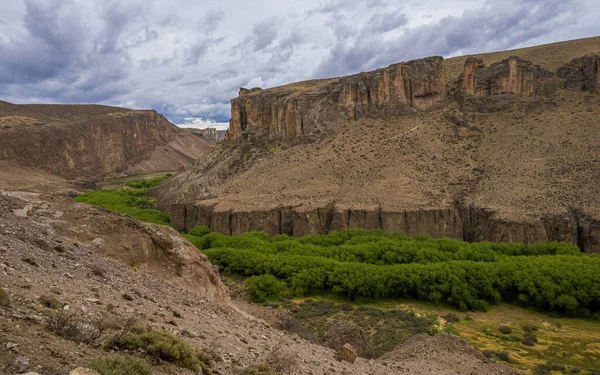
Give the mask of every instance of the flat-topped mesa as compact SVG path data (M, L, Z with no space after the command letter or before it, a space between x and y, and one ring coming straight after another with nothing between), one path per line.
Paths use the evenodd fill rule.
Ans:
M574 59L566 65L558 69L557 74L560 78L565 78L564 87L569 90L576 91L586 91L595 92L600 89L600 54L589 54L582 57Z
M480 97L484 97L502 94L513 94L522 97L530 97L534 95L543 95L554 91L555 87L552 73L528 61L512 55L510 58L494 63L487 67L481 59L473 57L468 58L465 63L463 73L459 80L461 87L466 94Z
M445 105L446 95L446 78L442 57L436 56L392 65L386 68L336 79L316 81L314 85L305 85L297 84L266 90L240 88L239 97L231 100L231 117L227 140L236 140L246 136L265 136L272 141L282 140L289 141L303 134L307 134L333 121L356 119L364 116L381 117L403 114L413 110L426 111Z

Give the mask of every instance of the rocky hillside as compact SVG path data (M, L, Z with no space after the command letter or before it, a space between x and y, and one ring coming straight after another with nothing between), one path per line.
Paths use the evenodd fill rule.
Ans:
M10 161L23 166L36 168L49 173L69 179L82 179L95 180L109 177L150 173L177 170L201 157L214 146L210 143L172 124L163 116L153 111L135 111L121 108L91 105L17 105L0 101L0 160Z
M218 270L189 242L169 227L143 223L124 215L73 201L71 187L64 179L22 167L0 168L0 348L0 374L28 373L33 375L98 374L94 372L70 371L100 358L144 361L152 366L152 374L255 374L250 366L269 364L284 374L444 374L448 372L482 374L517 374L504 364L492 363L460 339L444 336L427 340L420 346L398 347L390 358L379 360L359 358L351 348L343 360L336 360L336 352L306 340L295 334L276 329L264 321L251 316L231 303L228 291L221 281ZM125 329L137 332L169 333L171 342L162 344L185 343L199 353L209 368L201 372L189 371L170 356L151 355L161 350L102 350L111 337L123 337ZM431 361L425 357L434 355L440 365L430 372ZM448 349L447 341L455 341L453 350ZM21 179L5 178L20 173ZM456 357L456 348L464 353Z
M600 251L600 197L595 192L600 181L600 133L596 130L600 105L598 59L600 37L517 50L448 59L433 57L394 65L371 72L331 79L302 82L269 89L240 89L240 96L232 100L231 126L225 142L209 155L155 191L164 209L170 211L173 223L182 230L203 223L222 233L237 234L251 230L300 235L358 227L455 237L470 240L515 241L561 240L575 243L587 251Z

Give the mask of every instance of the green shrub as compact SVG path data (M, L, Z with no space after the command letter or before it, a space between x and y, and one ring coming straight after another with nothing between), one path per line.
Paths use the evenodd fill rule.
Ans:
M206 226L202 225L204 226L197 226L189 230L188 234L197 237L202 237L207 234L211 233L210 229Z
M126 350L136 350L141 348L149 355L155 358L171 362L181 367L190 369L194 371L201 371L201 364L194 349L186 342L181 338L167 332L154 330L147 333L140 334L126 333L113 337L105 346L106 349Z
M509 362L510 358L510 356L508 352L496 352L495 354L497 358L503 361L508 362Z
M510 327L506 326L502 326L497 330L503 334L510 334L512 333L512 329Z
M53 309L58 309L62 307L62 303L58 300L56 296L52 295L41 295L39 298L39 302L45 307Z
M0 288L0 306L9 307L10 305L10 298L7 292L2 288Z
M98 372L103 375L152 375L152 368L145 361L129 356L127 357L122 357L102 358L96 359L90 362L87 367Z
M452 323L458 322L460 321L460 317L456 314L455 313L451 313L444 316L444 318L447 322Z
M524 345L529 346L534 346L537 342L538 340L536 334L532 332L525 332L523 339L521 341Z
M281 291L285 288L286 284L278 279L272 275L261 275L259 276L253 276L247 279L245 283L248 288L250 292L256 300L263 301L268 299L277 297Z
M124 185L137 189L148 189L157 186L171 176L172 175L168 174L167 175L148 179L132 180L127 181Z

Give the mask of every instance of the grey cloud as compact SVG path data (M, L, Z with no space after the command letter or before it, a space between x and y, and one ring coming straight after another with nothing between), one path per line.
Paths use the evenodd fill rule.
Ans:
M338 40L328 56L320 62L313 72L314 77L324 77L341 73L345 74L388 65L392 63L436 54L448 56L458 53L467 53L497 49L502 49L521 44L571 23L573 19L563 16L577 7L579 1L575 0L564 1L554 0L543 2L530 0L522 1L508 1L488 0L480 8L466 11L459 17L447 17L436 22L405 30L403 34L391 40L384 41L380 33L385 32L386 27L380 28L379 33L338 33ZM391 26L393 23L381 23Z
M179 0L176 7L168 0L89 1L85 0L24 0L20 5L2 4L0 18L0 100L23 102L94 102L138 108L154 108L176 123L186 117L199 117L226 123L230 114L229 102L241 86L270 87L305 79L336 76L382 67L392 63L435 54L452 55L520 47L524 44L546 42L598 34L597 21L600 11L594 0L506 0L461 0L452 5L463 8L463 13L446 18L438 9L441 0L404 1L400 9L396 0L312 0L305 3L265 0L250 7L239 0L218 3Z

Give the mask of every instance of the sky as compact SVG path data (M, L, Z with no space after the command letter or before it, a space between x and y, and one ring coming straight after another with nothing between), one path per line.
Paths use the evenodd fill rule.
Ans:
M517 48L559 41L600 35L600 7L595 0L361 0L257 0L253 1L231 0L212 1L200 0L1 0L0 5L0 100L16 103L95 103L139 109L155 109L176 124L195 127L215 126L225 129L230 117L230 99L236 97L240 87L271 87L302 80L339 76L376 69L394 63L434 55L451 56Z

